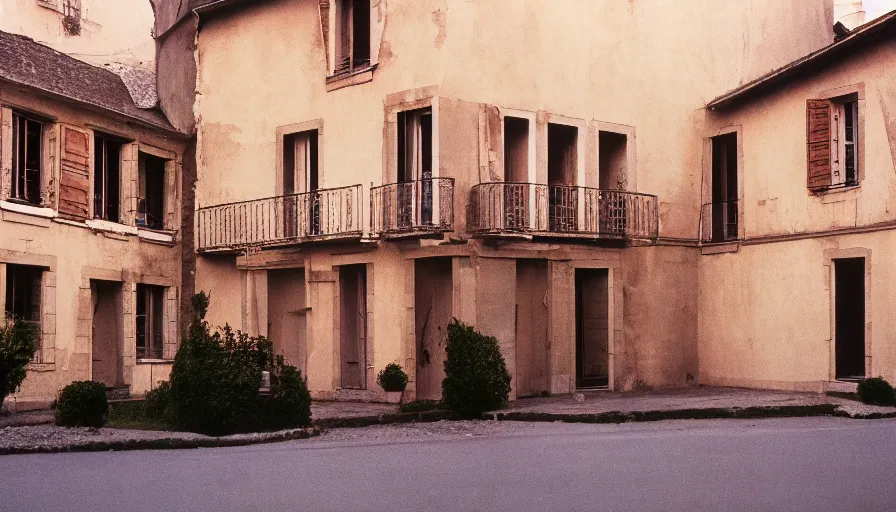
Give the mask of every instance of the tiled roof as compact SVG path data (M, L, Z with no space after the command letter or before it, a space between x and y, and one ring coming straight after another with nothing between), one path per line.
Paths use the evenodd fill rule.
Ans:
M60 96L122 115L155 127L173 132L177 131L159 111L141 109L134 101L125 84L117 74L107 69L96 67L63 54L23 36L0 31L0 80L6 81Z
M724 94L710 101L707 106L710 110L721 109L741 101L752 95L757 94L800 74L820 67L834 60L842 58L850 52L884 38L896 36L896 10L856 28L832 44L825 47Z

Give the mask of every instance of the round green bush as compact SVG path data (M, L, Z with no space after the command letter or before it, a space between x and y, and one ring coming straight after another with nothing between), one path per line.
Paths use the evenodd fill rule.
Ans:
M466 418L479 418L483 412L499 408L505 404L509 395L511 378L508 372L497 341L494 337L482 335L471 327L455 320L448 327L447 359L444 364L445 376L442 384L443 402L449 409Z
M380 371L377 377L377 382L386 392L403 392L407 385L409 378L407 374L399 364L393 362L388 364L384 369Z
M76 381L64 387L58 398L55 416L56 425L70 427L102 427L107 422L109 407L106 393L107 389L104 383L88 381Z
M154 419L165 419L169 417L170 405L170 385L168 381L162 381L158 387L147 393L144 402L144 409L147 416Z
M865 380L859 383L857 389L859 397L862 402L867 404L887 406L896 404L896 398L894 398L894 388L884 379L880 377L873 377Z

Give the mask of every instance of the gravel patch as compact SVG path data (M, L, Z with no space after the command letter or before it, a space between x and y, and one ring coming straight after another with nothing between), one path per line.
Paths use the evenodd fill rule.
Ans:
M50 425L37 425L35 426L8 427L0 428L0 454L41 453L76 451L95 451L149 449L168 449L235 446L302 439L319 435L319 429L315 428L285 430L276 432L243 434L220 437L212 437L194 433L101 428L69 428Z

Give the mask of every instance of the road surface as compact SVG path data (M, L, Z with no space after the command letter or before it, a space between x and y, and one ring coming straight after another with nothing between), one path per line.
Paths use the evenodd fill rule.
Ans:
M199 511L250 510L314 511L335 510L407 511L443 510L526 511L556 510L573 511L748 511L896 511L896 420L851 420L831 417L761 420L682 421L615 425L579 425L552 423L471 422L336 430L314 440L218 449L0 456L0 510L103 511L195 510Z

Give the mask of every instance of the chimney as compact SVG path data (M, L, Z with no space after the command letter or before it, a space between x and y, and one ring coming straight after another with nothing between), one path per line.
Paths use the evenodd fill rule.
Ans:
M847 33L866 22L866 12L863 4L863 0L835 0L834 10L835 32L842 36L844 29Z

